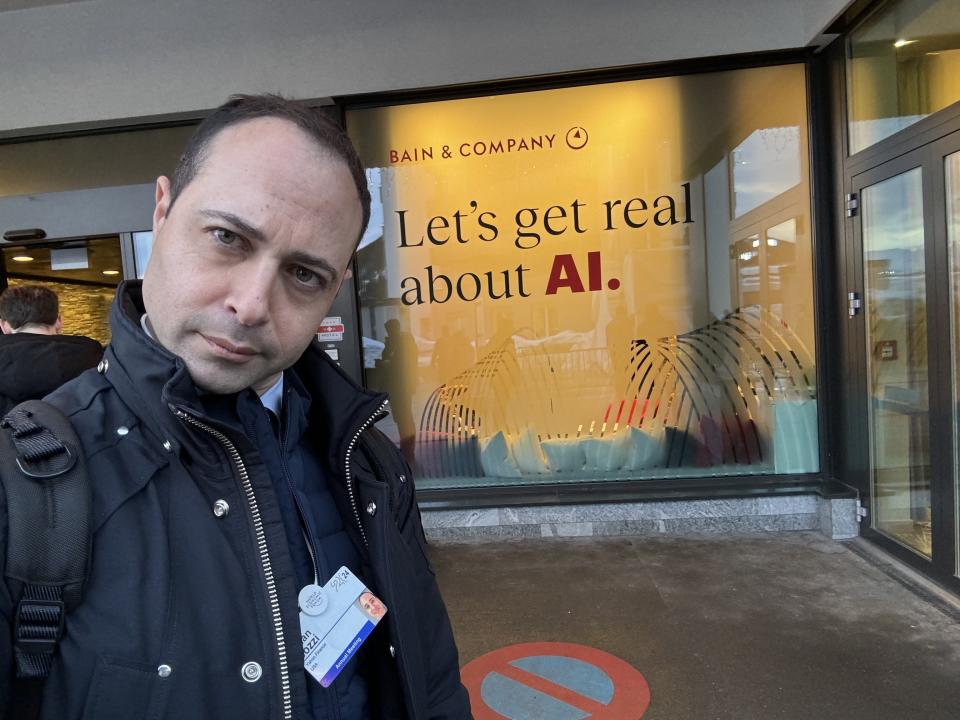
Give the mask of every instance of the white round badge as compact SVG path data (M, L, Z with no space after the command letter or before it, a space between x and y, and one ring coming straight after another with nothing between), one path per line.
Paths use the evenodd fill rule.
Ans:
M321 587L315 584L309 584L301 590L298 597L298 601L301 611L308 615L315 616L322 614L327 608L329 601L326 591Z

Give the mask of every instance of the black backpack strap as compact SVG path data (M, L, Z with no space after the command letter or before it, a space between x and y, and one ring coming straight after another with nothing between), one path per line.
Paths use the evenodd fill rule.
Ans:
M85 463L76 434L68 418L57 408L35 399L18 405L0 420L0 479L3 483L7 502L8 529L5 577L16 602L13 644L18 678L43 678L48 675L57 646L63 634L65 614L79 604L89 564L91 539L91 503Z

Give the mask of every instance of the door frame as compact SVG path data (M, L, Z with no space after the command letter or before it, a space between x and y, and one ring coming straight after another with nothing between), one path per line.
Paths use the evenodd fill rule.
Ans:
M951 321L944 173L943 157L960 150L960 127L944 136L932 140L925 132L909 150L902 141L883 154L874 152L848 169L844 183L846 192L855 194L860 206L856 215L846 220L848 244L846 276L848 289L865 301L862 223L862 190L916 168L921 169L926 301L928 384L928 411L931 476L932 559L928 558L876 529L873 515L871 457L867 404L870 400L868 393L866 330L866 309L846 322L846 332L853 355L850 359L855 369L848 381L848 416L862 420L849 428L846 477L859 491L869 512L860 533L897 557L960 592L960 580L957 576L957 552L955 430Z

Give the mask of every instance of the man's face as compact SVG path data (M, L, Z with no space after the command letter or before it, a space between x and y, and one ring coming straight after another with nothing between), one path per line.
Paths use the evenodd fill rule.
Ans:
M144 302L154 334L162 345L183 359L196 385L212 393L232 393L250 386L261 393L272 386L281 371L294 363L311 341L337 293L361 228L361 207L352 177L344 162L324 149L291 122L276 118L261 118L230 126L213 138L200 170L170 207L169 180L158 178L153 227L155 242L143 283Z
M363 592L359 599L360 605L366 614L372 618L377 619L383 617L386 611L379 599L369 592Z

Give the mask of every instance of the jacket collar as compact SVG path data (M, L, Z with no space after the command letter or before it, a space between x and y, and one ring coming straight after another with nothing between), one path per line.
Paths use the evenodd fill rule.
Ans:
M207 434L179 419L174 411L184 412L222 432L231 430L206 415L184 361L144 334L139 321L144 311L141 281L126 281L119 286L110 313L112 339L105 355L110 363L105 375L128 406L150 427L157 431L178 450L182 449L205 464L221 465L223 454ZM310 413L310 432L331 468L342 471L351 440L384 408L386 396L363 389L344 373L316 343L311 343L294 367L311 398Z

